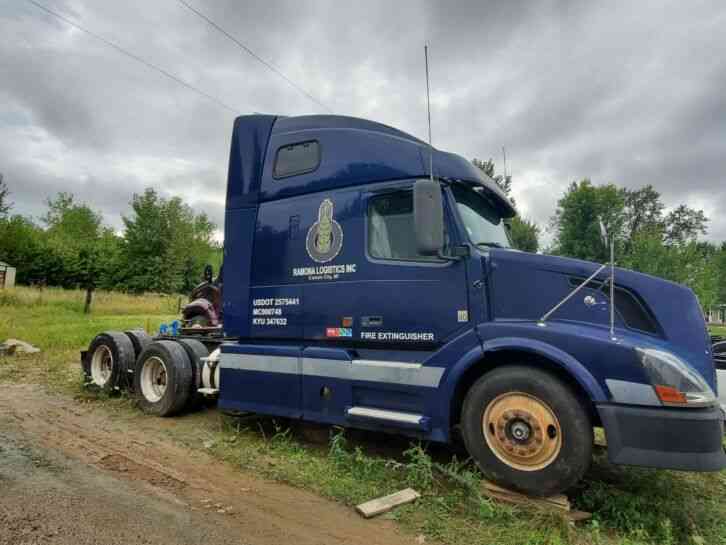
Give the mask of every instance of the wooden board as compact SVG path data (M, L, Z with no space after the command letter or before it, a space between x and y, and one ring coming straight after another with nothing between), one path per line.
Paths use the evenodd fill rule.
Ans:
M564 513L565 518L572 522L578 522L588 520L592 517L591 513L583 511L574 510Z
M420 494L411 488L407 488L396 493L360 504L356 507L356 511L364 517L369 518L388 511L396 506L412 502L421 496Z
M435 463L434 468L461 485L471 489L474 494L482 493L489 498L514 504L525 505L552 510L563 516L566 519L572 522L576 522L589 519L592 515L588 512L573 510L571 504L566 496L561 494L548 497L531 497L515 491L504 488L492 482L486 480L482 480L480 489L473 489L472 485L467 481L463 480L459 475L449 470L445 467Z
M582 521L591 518L591 513L576 510L572 510L572 506L567 497L561 494L547 497L532 497L510 490L501 487L484 479L482 486L484 494L493 499L514 504L528 505L556 511L560 513L568 520L574 522Z
M512 503L533 503L556 508L567 511L571 510L571 505L567 497L561 494L547 497L531 497L499 486L491 482L484 480L483 483L484 493L491 497Z

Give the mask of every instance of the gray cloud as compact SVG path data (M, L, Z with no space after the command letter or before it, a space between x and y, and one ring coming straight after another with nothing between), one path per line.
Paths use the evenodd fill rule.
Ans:
M545 225L568 182L585 177L632 187L652 183L671 207L683 202L703 208L712 219L709 239L726 240L726 222L717 214L725 208L726 108L726 33L726 6L718 2L624 2L603 4L576 2L305 2L191 2L339 113L366 117L394 125L421 137L426 136L422 45L430 41L434 145L467 156L500 159L502 146L506 146L521 212ZM133 193L151 185L166 195L180 195L221 224L230 132L234 115L26 3L3 1L0 7L0 169L7 177L18 212L41 215L45 198L58 191L72 191L103 212L106 222L118 228ZM178 2L92 2L47 0L49 6L213 95L243 113L255 111L294 115L321 111L319 107L241 51Z

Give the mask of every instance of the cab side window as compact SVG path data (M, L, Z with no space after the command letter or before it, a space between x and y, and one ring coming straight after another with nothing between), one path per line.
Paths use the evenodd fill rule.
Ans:
M278 179L308 173L314 171L318 168L321 159L320 146L317 141L307 141L299 143L287 145L279 148L276 155L273 170L273 178Z
M423 256L417 252L414 227L413 204L413 191L399 191L370 198L368 206L368 253L372 258L411 261L439 261L435 256Z

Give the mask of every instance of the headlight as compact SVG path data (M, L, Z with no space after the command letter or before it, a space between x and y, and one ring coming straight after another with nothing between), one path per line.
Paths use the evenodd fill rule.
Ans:
M664 405L700 407L714 404L716 400L714 393L702 377L674 354L664 351L647 348L636 348L636 352L652 384L657 396Z

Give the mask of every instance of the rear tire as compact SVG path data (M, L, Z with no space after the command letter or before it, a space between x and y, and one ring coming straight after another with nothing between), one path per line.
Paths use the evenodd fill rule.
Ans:
M124 374L124 378L126 385L130 391L134 391L134 381L133 376L135 369L135 363L140 355L147 346L152 342L152 338L142 329L133 329L124 332L131 342L134 349L134 364L128 368Z
M190 398L188 404L191 409L199 408L204 403L204 396L197 391L201 386L201 374L203 363L201 359L208 356L209 352L205 345L199 341L194 339L179 339L177 342L184 348L192 364L192 381L190 391Z
M492 371L481 377L469 390L464 402L461 418L461 425L466 448L483 472L502 485L531 495L546 496L563 492L578 482L588 469L591 459L593 440L592 423L588 412L579 398L568 386L549 373L536 368L525 366L506 366Z
M123 332L128 336L132 343L134 348L135 356L137 358L149 344L153 341L152 337L147 334L145 330L141 329L134 329Z
M108 393L125 386L124 374L128 368L134 365L134 351L132 343L125 334L117 331L106 331L96 336L90 344L83 366L84 378L88 385Z
M134 386L136 399L140 407L144 412L160 416L171 416L181 411L189 399L192 381L192 365L184 348L176 341L162 340L153 342L140 354L134 375Z

